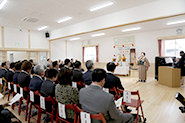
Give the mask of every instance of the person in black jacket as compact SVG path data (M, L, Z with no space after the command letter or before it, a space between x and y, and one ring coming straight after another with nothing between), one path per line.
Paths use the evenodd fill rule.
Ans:
M21 67L21 71L18 76L18 83L20 86L20 87L24 88L25 87L29 87L30 81L30 75L29 75L31 71L32 67L32 64L28 61L24 61Z
M55 69L52 68L50 69L46 72L46 77L48 78L44 81L43 82L41 86L40 92L42 96L43 95L45 97L52 96L50 97L55 97L55 84L56 86L55 82L57 79L57 77L58 71Z
M44 74L44 67L41 65L36 65L33 70L34 70L35 76L34 74L33 78L31 78L29 86L30 90L34 91L38 90L39 92L43 81L43 79L42 78Z
M15 63L13 61L10 65L10 69L7 71L6 76L8 82L12 82L13 80L13 76L15 73Z
M0 74L0 78L4 77L5 78L6 78L6 74L8 70L9 66L8 68L8 63L7 62L3 62L1 65Z
M0 122L3 123L20 123L20 121L8 110L4 108L8 106L8 102L2 105L0 105Z
M86 85L90 85L92 82L91 76L94 69L94 64L92 60L88 60L87 62L86 60L86 64L87 72L83 74L83 81Z
M79 82L79 81L83 82L82 75L83 75L81 71L80 72L81 68L81 62L80 61L76 61L74 64L74 68L75 67L73 71L73 81L75 82Z
M14 75L13 76L13 82L16 84L18 84L18 76L21 70L21 67L22 63L20 61L15 64L15 69L16 71Z
M124 88L121 83L120 78L116 76L113 74L115 69L116 69L116 66L114 62L111 62L107 63L107 72L108 70L107 75L105 82L104 88L109 88L110 89L114 87L118 88L117 87L120 89L123 89L124 91Z
M182 80L181 78L182 82L182 85L184 85L185 77L185 54L182 50L180 53L181 59L176 63L175 67L177 68L181 68L181 74Z

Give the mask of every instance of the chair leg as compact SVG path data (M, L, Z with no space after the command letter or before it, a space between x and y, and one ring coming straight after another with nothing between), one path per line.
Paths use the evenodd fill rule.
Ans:
M19 101L18 113L20 116L21 111L22 99L22 97Z
M10 93L11 90L7 90L9 91L8 96L8 100L9 102L10 95L11 91Z
M138 122L139 118L138 120L139 114L139 109L137 107L137 112L136 123L138 123Z
M31 111L32 107L32 103L31 101L30 105L28 117L28 123L30 123Z
M143 121L145 119L144 117L143 108L142 110L142 105L140 105L142 115Z
M38 114L37 123L40 123L41 117L41 108L39 106L38 110Z
M25 121L27 121L28 113L29 100L27 100L26 111L25 117Z
M6 87L7 83L5 81L4 85L3 96L4 94L3 100L5 97Z

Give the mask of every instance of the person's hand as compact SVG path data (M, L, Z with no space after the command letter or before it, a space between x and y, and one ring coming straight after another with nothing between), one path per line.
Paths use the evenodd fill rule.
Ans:
M16 123L20 123L18 119L15 118L11 118L11 122Z

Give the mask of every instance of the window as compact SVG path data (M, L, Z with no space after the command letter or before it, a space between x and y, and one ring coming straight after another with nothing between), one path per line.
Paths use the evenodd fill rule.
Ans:
M98 46L93 46L91 47L83 47L83 61L86 62L88 60L92 60L94 62L98 62Z
M163 51L163 56L170 56L179 58L180 56L180 51L184 51L185 49L185 37L184 39L180 39L168 40L164 40L163 43L162 47Z

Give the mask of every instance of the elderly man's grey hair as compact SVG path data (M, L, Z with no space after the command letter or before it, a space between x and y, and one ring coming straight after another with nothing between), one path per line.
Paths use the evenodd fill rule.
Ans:
M44 72L44 68L43 65L38 64L38 65L35 66L34 69L35 74L39 75L41 72Z
M91 69L94 64L92 60L88 60L87 62L86 60L86 67L89 71Z

